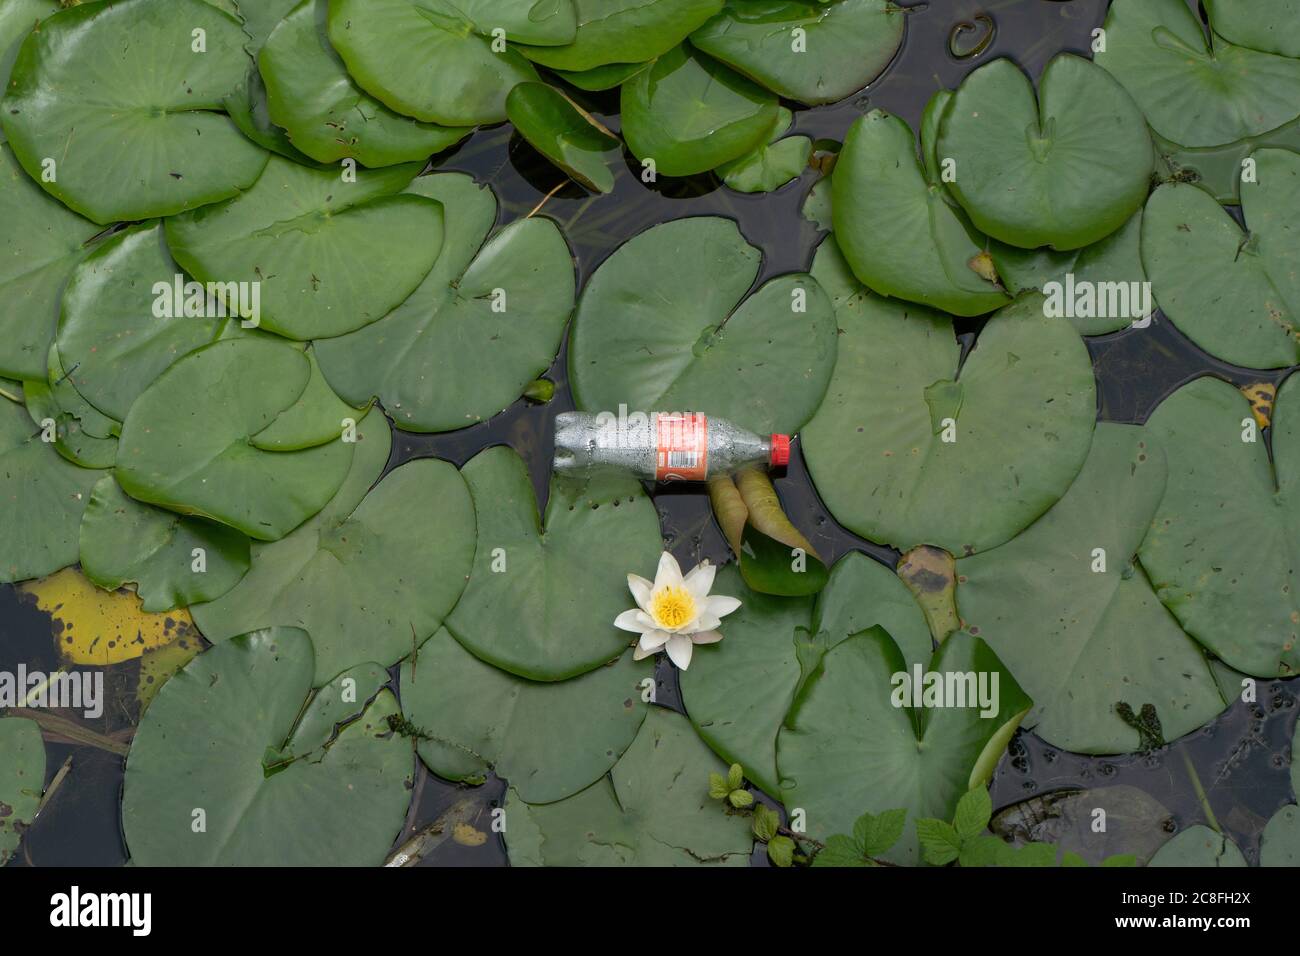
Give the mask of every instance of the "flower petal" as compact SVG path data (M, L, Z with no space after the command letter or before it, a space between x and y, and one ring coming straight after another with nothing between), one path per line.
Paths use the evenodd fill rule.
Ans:
M723 636L721 632L716 630L704 630L693 633L691 637L694 644L712 644L722 640Z
M704 603L703 613L715 616L720 618L733 612L739 608L742 602L737 598L725 595L709 595Z
M707 597L713 584L717 568L710 562L706 560L690 571L683 580L684 586L698 602L703 603Z
M658 651L644 649L638 644L634 650L633 659L636 660L641 660L654 655Z
M629 573L627 579L629 589L639 607L643 610L648 610L653 584L641 576Z
M638 634L646 630L646 625L641 622L646 617L645 612L636 607L620 613L614 621L614 626L620 629Z
M705 612L698 615L691 632L709 631L719 627L721 623L721 619L715 615Z
M642 633L638 646L652 653L661 649L670 638L670 634L661 630L653 629Z
M671 636L666 645L668 657L680 670L687 670L690 664L694 645L690 638L680 634Z
M682 582L682 576L679 564L670 552L664 551L661 556L653 586L655 590L668 586L680 586Z

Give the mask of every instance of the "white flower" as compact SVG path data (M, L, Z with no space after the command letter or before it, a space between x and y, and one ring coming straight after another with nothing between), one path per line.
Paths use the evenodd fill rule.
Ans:
M635 574L628 574L629 588L638 606L619 615L614 622L616 627L642 635L633 656L640 660L664 648L674 664L683 671L689 667L694 645L714 643L723 639L718 629L722 617L740 608L741 602L733 597L709 594L717 569L706 560L683 577L678 563L669 552L663 552L653 583Z

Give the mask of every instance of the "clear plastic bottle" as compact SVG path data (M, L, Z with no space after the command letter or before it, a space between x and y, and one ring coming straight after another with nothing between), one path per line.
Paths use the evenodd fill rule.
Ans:
M696 413L630 412L622 405L617 415L610 413L563 412L556 416L554 467L558 473L583 476L604 471L618 471L656 482L701 481L755 464L779 467L789 463L790 436L772 433L767 439L724 420Z

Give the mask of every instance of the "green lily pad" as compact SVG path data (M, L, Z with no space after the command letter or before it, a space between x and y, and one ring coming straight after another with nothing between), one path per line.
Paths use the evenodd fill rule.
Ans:
M771 141L759 147L751 153L718 167L718 173L729 188L745 193L770 192L798 177L808 166L813 144L811 138L804 136L781 137L791 126L793 115L787 108L781 107L774 127Z
M511 90L506 103L509 119L521 136L551 162L584 187L603 194L612 191L614 184L613 164L621 158L621 141L557 90L543 83L521 83Z
M849 131L831 177L832 191L831 212L836 240L857 277L875 292L929 305L960 316L981 315L1010 301L1001 286L978 273L972 265L988 243L973 227L963 211L951 202L937 170L928 170L918 158L913 133L903 120L876 109L856 121ZM948 100L940 93L927 106L927 116L934 116Z
M104 471L78 467L65 460L45 441L22 405L0 398L0 538L5 544L0 563L0 584L44 576L76 562L78 529L93 485L104 475Z
M104 415L88 404L71 383L63 365L56 345L50 345L48 378L23 382L23 391L29 414L35 424L44 429L51 420L55 423L53 446L58 453L74 464L87 468L112 468L116 460L118 423Z
M836 313L841 332L835 371L821 407L802 432L802 446L810 474L827 507L840 523L859 535L906 550L919 543L939 546L958 556L986 550L1007 541L1055 503L1071 483L1087 455L1096 414L1095 382L1087 349L1068 321L1044 316L1042 296L1028 295L999 311L987 322L963 364L950 319L919 306L909 306L872 296L860 296ZM960 507L975 500L979 508Z
M652 61L641 63L622 63L605 65L582 71L553 70L555 74L563 80L582 90L593 92L608 90L619 86L652 65Z
M1234 364L1257 368L1287 367L1300 361L1300 251L1294 234L1300 211L1300 154L1286 150L1266 149L1255 152L1258 182L1241 185L1241 205L1249 230L1245 233L1207 192L1194 186L1174 183L1159 186L1148 203L1142 230L1142 256L1152 283L1154 296L1169 319L1194 342L1213 355Z
M89 3L66 9L42 24L19 51L0 113L8 140L24 169L47 191L74 210L99 223L164 216L228 198L255 181L269 155L246 139L221 110L223 98L242 80L245 35L235 19L202 0L127 0L113 3ZM54 160L53 175L44 176L48 160ZM203 148L193 148L201 136Z
M275 624L302 627L310 633L316 650L315 684L322 684L346 668L370 660L388 667L439 628L463 590L473 557L474 521L469 492L453 465L436 459L418 459L398 467L378 481L389 455L391 439L384 417L375 414L361 423L353 465L339 491L320 513L281 541L253 546L251 571L219 600L190 608L196 623L210 641L223 641L253 627Z
M1183 830L1161 847L1146 865L1152 867L1202 867L1231 868L1244 867L1248 865L1240 851L1233 842L1211 828L1198 824Z
M474 501L479 542L469 583L446 624L455 638L480 659L529 680L560 681L590 671L619 656L629 643L628 634L613 627L614 618L634 604L625 578L628 573L644 574L656 566L662 546L656 509L635 481L617 475L582 481L553 476L543 525L524 461L508 447L496 446L479 453L462 470Z
M21 169L8 146L0 143L0 377L19 379L41 379L46 375L48 353L58 319L60 298L69 275L89 251L88 244L102 229L47 196Z
M1157 135L1153 137L1157 152L1157 171L1164 180L1193 182L1223 204L1234 205L1240 203L1240 188L1246 159L1257 150L1267 148L1287 149L1300 152L1300 118L1278 128L1253 137L1248 137L1223 146L1199 148L1186 148Z
M998 59L969 74L944 108L936 148L938 157L953 159L957 165L949 189L980 231L1022 249L1049 246L1059 250L1080 248L1100 240L1121 227L1145 202L1153 163L1153 146L1142 114L1124 87L1105 71L1079 56L1060 54L1048 64L1040 80L1037 102L1029 78L1011 59Z
M80 560L83 573L95 584L110 591L134 582L145 612L161 612L216 598L233 588L249 568L249 539L240 532L218 524L179 515L139 503L125 494L110 474L99 480L92 490L80 528Z
M629 409L695 411L727 419L751 431L793 434L814 413L826 387L836 355L836 323L831 301L809 274L783 275L770 280L742 302L758 273L762 253L744 239L734 221L716 217L694 217L656 225L625 243L604 262L585 286L570 339L569 369L576 405L590 411L615 411L624 403Z
M326 28L327 0L304 0L276 26L259 53L259 68L265 84L270 120L287 131L291 143L315 160L328 164L350 156L365 166L376 167L424 159L453 145L473 131L467 127L447 127L420 122L393 112L357 87L349 76L341 59L329 44Z
M164 228L171 253L190 275L203 282L221 283L223 291L234 281L259 298L261 327L295 339L342 335L382 317L401 303L420 283L437 259L443 238L443 214L440 205L420 195L393 195L406 187L420 169L416 163L374 171L356 170L355 181L347 181L347 171L308 169L274 156L253 188L226 203L167 220Z
M0 753L4 753L4 761L0 768L0 866L4 865L17 848L26 829L34 819L44 791L46 764L45 746L39 725L33 721L18 717L2 717L0 721Z
M480 781L490 769L508 781L515 794L531 803L548 803L571 796L602 777L630 745L647 713L642 682L653 679L654 660L634 661L628 651L613 664L560 683L539 683L515 677L474 657L443 628L420 648L414 662L404 662L401 673L402 697L410 720L428 734L417 745L421 758L438 776L455 781Z
M366 685L354 674L341 675L335 685L310 696L315 667L312 643L304 631L272 627L222 643L197 656L161 688L141 721L126 764L122 811L123 832L133 861L140 866L379 866L402 826L413 783L414 763L409 742L391 731L386 718L401 714L392 692ZM202 741L202 746L176 746L184 740Z
M512 866L747 866L752 847L750 823L745 817L728 815L708 795L708 774L727 771L698 739L684 716L656 707L650 709L634 741L606 777L572 797L546 805L525 803L512 787L506 799L506 842Z
M904 32L904 10L885 0L841 0L817 3L767 0L757 3L729 0L720 13L691 35L690 43L783 97L811 105L831 103L843 99L871 83L886 68L901 45Z
M42 22L63 9L59 0L8 0L0 6L0 90L7 89L11 70L23 41ZM4 133L0 130L0 143L4 142Z
M504 31L506 38L515 43L557 46L571 43L576 38L577 16L572 0L442 0L443 6L465 18L477 32L490 37L495 29Z
M633 154L642 161L653 161L658 175L685 176L706 172L747 154L764 144L779 116L776 97L726 67L683 45L660 56L649 69L636 75L621 88L622 135Z
M919 663L910 671L897 645L881 627L849 637L824 655L816 678L803 684L777 740L777 763L782 781L782 800L788 810L803 809L809 835L824 842L828 835L852 832L855 820L865 811L877 813L896 808L908 809L907 828L901 841L884 858L913 866L919 859L915 822L916 818L952 819L958 799L969 789L984 786L1032 702L985 642L962 631L949 636L930 660L927 673L938 674L940 682L972 692L960 702L956 696L938 701L945 706L922 705L901 694L923 672ZM949 680L948 675L971 675L965 681Z
M1169 467L1168 484L1139 556L1160 598L1192 636L1235 670L1258 677L1291 676L1300 670L1300 650L1296 649L1300 605L1297 601L1296 551L1300 536L1295 484L1300 442L1300 380L1291 377L1279 389L1272 419L1272 462L1261 435L1254 438L1255 424L1248 400L1230 384L1206 377L1183 386L1158 406L1146 426L1165 446Z
M741 763L747 778L774 798L781 793L776 763L777 734L790 709L798 687L814 671L823 654L853 634L878 625L894 635L908 665L929 661L932 643L923 613L903 584L889 568L860 553L851 551L833 566L828 584L816 599L771 597L747 589L732 564L719 570L713 592L739 597L742 606L722 621L723 641L695 647L690 668L679 675L686 710L702 739L727 763Z
M206 517L229 525L258 540L278 540L322 509L342 483L352 459L354 444L345 441L342 421L333 441L300 451L263 451L249 441L297 403L311 377L311 363L297 348L269 337L223 340L190 353L167 369L135 402L122 426L115 476L125 491L136 499L182 513Z
M492 40L474 32L474 24L443 0L330 0L328 14L329 39L357 85L396 112L426 122L452 127L497 123L506 119L505 98L515 84L538 79L535 69L512 46L495 53Z
M1300 57L1300 4L1295 0L1206 0L1205 6L1214 32L1233 43L1253 49L1289 57Z
M1261 835L1260 854L1260 867L1292 867L1300 866L1300 807L1293 805L1281 807L1267 823Z
M445 247L417 290L385 317L353 333L315 342L315 349L329 384L355 404L377 395L399 429L422 432L448 431L483 421L508 407L553 361L574 303L575 283L573 260L562 234L553 222L540 216L517 221L488 236L496 220L497 205L491 190L465 175L448 173L419 177L408 191L442 202L446 227Z
M519 51L535 62L552 69L576 72L613 64L638 64L653 60L676 46L720 10L723 0L573 0L577 18L577 33L573 41L563 46L518 46Z
M1154 703L1166 739L1171 741L1206 724L1226 707L1203 654L1159 601L1135 555L1166 486L1165 454L1141 426L1099 423L1085 464L1063 497L1028 529L998 548L957 561L957 605L966 628L985 639L1038 704L1024 723L1052 745L1077 753L1127 753L1142 746L1140 734L1117 715L1116 704L1125 702L1135 711Z
M1214 35L1211 46L1199 21L1182 0L1116 0L1111 4L1104 26L1107 48L1094 59L1126 87L1157 134L1186 147L1216 147L1275 129L1300 115L1300 61L1237 46Z

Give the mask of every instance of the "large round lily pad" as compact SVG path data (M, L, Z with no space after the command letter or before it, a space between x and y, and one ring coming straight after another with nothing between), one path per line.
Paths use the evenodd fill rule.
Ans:
M1048 64L1039 82L1037 102L1029 79L1011 59L997 59L969 74L946 105L940 124L936 155L956 162L955 173L949 188L979 229L993 237L1022 248L1076 249L1100 240L1122 226L1143 203L1147 194L1154 153L1144 117L1123 86L1105 71L1079 56L1060 54Z
M507 96L507 109L510 121L521 136L550 161L586 188L602 193L612 191L614 184L613 163L621 158L621 141L555 88L543 83L520 83Z
M45 576L77 561L79 525L93 486L105 472L78 467L65 460L41 435L42 430L34 424L23 406L0 396L0 539L5 543L0 556L0 582L5 583Z
M446 624L456 639L480 659L526 679L560 681L590 671L619 656L629 643L628 635L612 625L618 614L634 605L626 584L628 573L645 574L655 567L662 547L656 509L635 481L618 475L585 481L553 476L543 525L524 461L508 447L496 446L479 453L462 470L473 498L477 520L478 546L469 583Z
M774 597L749 590L731 564L719 571L713 591L738 597L742 606L722 622L723 641L695 648L690 668L679 675L686 710L701 737L728 763L741 763L747 778L773 797L781 793L776 765L776 734L787 716L797 688L814 672L825 652L857 632L879 625L894 635L908 665L927 662L931 655L931 636L923 615L907 588L889 568L858 552L851 552L834 564L828 585L815 599Z
M44 790L46 763L45 745L39 725L33 721L18 717L2 717L0 721L0 753L4 753L4 760L0 764L0 867L4 864L18 847L24 832L34 819Z
M1106 69L1126 87L1156 133L1185 147L1215 147L1272 130L1300 115L1300 60L1236 46L1211 33L1212 46L1196 17L1183 0L1113 0L1105 22L1106 49L1096 55L1096 63Z
M835 360L836 324L831 302L814 278L806 274L783 275L769 281L742 302L759 270L761 252L747 242L733 221L716 217L694 217L657 225L626 242L591 277L580 301L570 341L569 371L577 405L585 410L616 412L622 403L632 410L695 411L726 419L754 431L792 433L811 417L824 393Z
M653 60L679 44L692 32L720 10L723 0L572 0L576 13L577 31L573 41L562 46L528 46L523 39L518 49L531 60L549 68L566 71L586 71L610 64L638 64Z
M316 650L315 684L320 685L345 669L367 660L390 666L439 628L461 594L472 563L474 544L474 510L464 482L451 464L434 459L418 459L396 468L377 483L389 456L391 437L384 417L375 413L358 427L357 451L343 486L318 515L279 542L254 545L251 570L235 588L212 603L193 606L190 612L208 640L222 641L256 627L287 624L308 630Z
M266 91L270 120L286 130L293 145L318 162L331 163L350 156L363 165L374 167L421 160L458 142L473 130L465 127L446 127L419 121L397 114L356 86L338 55L330 45L326 31L327 0L303 0L273 30L259 54L259 67Z
M221 109L223 98L244 78L244 34L235 18L200 0L128 0L80 4L49 18L24 44L15 63L0 115L8 140L24 169L49 193L98 224L168 215L230 197L256 180L269 155L244 137Z
M875 109L854 123L845 140L832 175L832 214L836 241L858 278L875 292L929 305L957 315L979 315L1005 305L1010 299L1000 286L974 268L988 241L973 228L964 212L951 199L936 170L925 168L918 158L912 131L902 119ZM931 116L946 100L935 98L926 111ZM926 125L922 136L934 129Z
M302 630L273 627L224 642L199 655L162 687L142 719L127 760L122 807L123 830L132 861L142 866L376 866L382 863L401 827L409 800L414 768L411 744L388 728L387 717L401 714L393 694L380 686L387 676L371 667L340 676L334 685L311 695L314 661L311 641Z
M1280 388L1272 419L1272 462L1262 436L1256 435L1250 404L1239 391L1223 381L1204 377L1182 387L1158 406L1146 425L1164 444L1170 469L1167 486L1139 554L1159 597L1194 637L1235 670L1258 677L1291 676L1300 671L1300 649L1296 648L1300 617L1296 573L1300 566L1300 504L1295 483L1300 479L1300 381L1292 376Z
M357 85L398 113L424 121L451 127L496 123L506 119L505 100L512 86L538 78L535 70L512 46L496 53L492 39L475 32L474 23L444 0L330 0L328 11L328 36Z
M849 638L825 654L818 675L803 685L778 739L777 760L786 810L803 809L809 835L824 842L828 835L851 833L859 815L904 807L908 812L905 834L885 857L899 863L915 864L919 857L915 825L916 818L952 819L958 800L971 788L985 786L1014 731L1033 703L985 642L962 631L949 636L934 655L923 673L937 675L945 690L935 705L902 695L902 689L922 682L922 664L910 670L897 646L879 626Z
M1300 57L1300 4L1295 0L1206 0L1205 6L1215 33L1233 43L1253 49L1290 57Z
M220 597L234 586L249 568L249 540L244 534L223 525L179 515L138 502L126 495L111 474L100 479L92 490L79 532L80 561L83 573L98 586L112 590L134 582L145 612L161 612Z
M1208 722L1226 707L1203 653L1158 600L1135 554L1165 489L1165 454L1141 426L1098 424L1087 461L1065 495L1030 527L1005 545L957 562L957 606L965 626L986 640L1038 704L1024 723L1051 744L1077 753L1116 753L1136 751L1146 743L1116 712L1116 704L1126 703L1134 713L1153 703L1166 740L1173 741Z
M221 341L194 351L171 366L136 400L122 427L116 466L116 479L131 497L181 513L206 517L229 525L258 540L277 540L318 512L336 492L347 473L355 445L344 440L347 426L340 420L330 441L298 451L269 451L258 448L252 440L287 412L302 413L295 405L311 379L311 362L294 346L265 336Z
M873 296L860 296L836 312L841 331L836 369L820 409L803 431L802 445L811 475L825 503L839 522L859 535L906 550L917 544L933 544L960 556L988 549L1008 540L1050 507L1067 489L1087 456L1096 414L1094 375L1085 345L1068 321L1043 315L1043 297L1031 293L998 312L987 322L963 363L950 319L920 306L908 306Z
M1154 297L1171 321L1201 347L1222 360L1249 367L1266 368L1289 366L1300 362L1300 244L1296 240L1296 223L1300 218L1300 154L1280 149L1262 149L1253 154L1256 164L1256 181L1241 184L1241 203L1248 229L1244 234L1233 218L1206 192L1192 185L1169 183L1158 188L1147 204L1141 238L1142 257L1152 283Z
M403 705L410 720L426 734L419 742L420 757L438 776L457 781L479 781L490 769L507 781L516 794L531 803L549 803L573 795L602 777L629 746L646 715L643 681L653 681L654 660L634 661L628 650L614 664L559 683L540 683L519 678L479 660L442 629L401 667Z
M753 151L767 140L779 116L777 98L739 74L684 45L661 55L651 66L622 85L620 102L623 138L634 155L644 162L653 161L657 175L686 176L706 172Z
M456 430L486 419L507 408L553 361L574 303L575 281L572 257L558 226L542 216L517 221L490 235L498 208L491 190L462 174L449 173L419 177L407 191L442 202L447 233L441 255L415 292L385 317L348 335L316 341L315 348L327 380L342 396L358 404L376 395L399 428L420 432Z
M865 87L885 69L902 43L905 11L887 0L836 0L832 2L748 2L744 0L729 0L721 12L691 34L690 43L783 97L811 105L836 102Z
M217 293L230 303L233 282L246 297L258 296L260 326L291 338L302 339L345 334L386 315L418 286L438 257L443 238L442 207L421 195L398 194L420 170L417 163L369 171L306 168L274 156L252 189L225 203L166 220L166 238L172 253L187 272L202 282L218 284Z
M708 795L708 774L727 771L724 765L700 742L685 717L658 707L650 709L634 741L607 776L571 798L547 805L528 804L512 789L506 798L506 841L512 866L747 866L753 842L748 819L727 814Z

